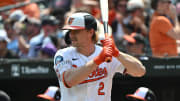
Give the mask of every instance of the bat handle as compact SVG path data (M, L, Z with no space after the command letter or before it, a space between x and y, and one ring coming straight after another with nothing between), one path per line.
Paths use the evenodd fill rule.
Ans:
M105 62L109 63L110 62L112 61L112 47L108 45L107 45L103 47L108 47L105 49L109 49L105 51L109 51L108 54L109 52L109 57L107 57L105 58ZM106 32L105 37L106 39L108 35L108 34Z

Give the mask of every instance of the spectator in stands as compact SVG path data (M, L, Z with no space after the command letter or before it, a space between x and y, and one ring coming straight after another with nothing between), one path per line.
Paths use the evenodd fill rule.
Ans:
M144 9L145 23L145 24L149 29L150 20L152 16L153 12L153 9L151 7L151 0L143 0L144 2L144 6L145 4ZM148 32L149 32L149 31L148 30Z
M127 11L129 12L129 16L127 17L129 20L128 22L128 19L126 23L125 21L126 28L128 28L129 33L131 33L135 32L141 34L145 36L147 36L148 32L148 29L146 25L145 24L144 8L144 4L143 0L129 0L127 4Z
M100 11L99 2L96 0L82 0L82 5L81 9L82 7L87 8L85 9L89 12L87 13L91 13L96 19L100 20L101 19L101 15Z
M19 54L21 58L22 56L22 54L27 54L28 52L29 45L27 45L25 40L24 37L28 37L28 34L27 36L23 33L27 33L24 31L29 27L25 27L25 23L24 23L27 19L27 15L24 14L22 10L16 10L9 15L9 19L13 22L11 25L13 29L11 33L10 34L16 35L15 39L16 38L13 42L17 42L18 48L19 49L17 53L18 54ZM11 46L8 46L11 48L14 44L11 45L10 43Z
M33 58L37 57L37 53L39 53L34 49L36 49L35 47L39 45L39 47L42 43L43 39L43 34L40 33L41 27L41 21L38 19L29 17L22 12L22 10L17 10L10 14L9 18L14 21L13 27L15 31L18 35L18 45L20 50L19 53L18 53L21 58Z
M153 91L146 87L139 87L134 94L127 94L126 96L129 100L127 101L131 100L129 101L157 101L156 98L156 96Z
M53 16L46 16L42 17L42 29L44 33L44 37L42 45L44 46L49 43L52 43L53 45L53 43L50 37L49 36L49 35L53 35L53 34L58 38L59 25L58 27L59 24L59 20L57 19ZM55 45L57 49L64 47L65 43L66 42L58 42L59 45Z
M72 0L72 3L70 7L71 8L70 11L67 12L65 16L70 16L72 13L75 13L77 11L77 9L80 9L85 7L86 8L84 4L85 1L87 1L87 0ZM99 11L96 12L101 13ZM89 0L88 0L89 1Z
M57 48L53 45L55 44L49 43L44 46L41 46L39 50L39 54L38 58L42 59L46 59L53 58L57 50Z
M11 41L7 44L7 48L17 54L19 53L18 37L18 35L13 28L14 22L12 19L6 19L3 24L4 24L4 28L6 32L8 37Z
M20 30L17 32L19 33L18 40L20 52L19 51L19 56L22 58L35 58L37 56L37 52L35 51L35 47L42 44L43 36L40 32L41 28L41 24L40 20L33 18L29 18L29 16L26 20L26 22L17 22L14 24L14 28L16 28L16 30ZM22 25L27 27L24 28L20 28L22 27L18 25L24 24Z
M26 24L26 26L28 26L26 29L26 35L28 36L28 40L29 40L27 44L29 44L28 53L28 58L36 58L37 56L38 51L37 53L36 48L36 47L41 45L42 44L43 36L41 30L41 21L37 19L32 18L28 18L28 20Z
M176 40L180 39L180 28L179 23L177 19L177 17L176 10L173 4L171 4L171 0L152 0L152 7L155 11L153 15L152 20L150 26L150 31L149 36L150 40L150 44L152 51L152 55L156 57L165 57L165 56L169 57L173 57L178 56L177 45Z
M59 46L56 48L62 48L66 47L65 41L64 40L65 34L64 30L61 30L64 25L65 21L64 15L65 17L65 12L63 8L57 8L52 10L51 9L50 15L51 15L55 16L57 20L59 20L57 33L57 37L59 42Z
M50 0L50 1L49 5L50 3L49 7L50 9L63 8L65 11L66 12L70 10L72 8L70 8L72 1L73 0Z
M65 12L66 12L70 11L71 7L70 9L72 1L73 0L48 0L49 2L44 1L45 5L47 5L47 8L43 9L41 13L41 15L51 15L51 12L54 12L54 10L61 9Z
M144 36L143 36L140 34L133 33L130 35L124 35L124 40L125 38L124 42L126 49L126 51L127 53L137 57L144 56L145 56L145 41Z
M14 22L19 21L17 22L22 22L26 20L27 16L27 14L26 16L22 10L16 10L9 15L9 19L13 20Z
M116 0L114 6L115 4L116 16L116 17L112 23L112 32L114 33L112 33L114 37L115 41L116 44L119 49L119 50L124 51L124 47L122 47L123 45L122 46L123 37L126 33L127 35L127 31L124 25L124 22L127 20L125 19L127 15L126 10L128 0Z
M89 10L88 14L89 13L93 15L93 16L101 22L101 12L100 14L101 11L100 10L99 1L95 0L75 0L73 1L78 1L82 2L81 5L82 6L78 8L83 8L83 7L87 9L88 10ZM115 12L114 8L114 4L113 0L108 0L109 12L109 14L107 14L111 17L108 18L108 24L111 25L113 20L115 19L116 12Z
M1 90L0 91L0 101L11 101L11 99L9 95L5 92Z
M180 2L176 3L176 9L178 21L180 24ZM178 53L180 57L180 40L176 40L177 41Z
M18 56L14 53L11 51L7 49L7 45L9 41L10 42L9 38L7 36L6 32L4 30L0 30L0 58L6 58L10 59L14 58L18 58ZM0 99L0 101L1 101L1 100Z
M12 34L12 33L17 36L15 37L18 38L20 34L21 34L25 33L22 31L25 31L25 26L24 22L27 18L27 17L23 12L22 10L15 10L14 12L9 15L9 19L10 19L12 23L11 24L12 30L9 30L13 32L11 33L8 34ZM19 44L19 40L18 42L18 46L21 46Z
M49 86L45 92L46 93L40 94L37 95L38 98L50 101L60 101L61 97L60 91L59 87L55 86Z
M43 16L41 20L42 20L42 28L44 32L44 35L45 37L51 34L56 34L56 33L58 29L59 20L57 19L53 16Z
M61 28L59 28L60 30L63 26L65 22L65 17L64 19L65 14L65 10L62 8L55 8L51 10L50 15L54 16L54 18L55 16L58 21L59 19L59 25L57 25Z
M126 16L127 12L126 13L127 4L128 0L115 0L114 4L116 11L120 12L123 16Z
M108 20L108 24L111 26L116 17L116 11L114 3L114 0L108 0L109 13L108 16L109 16Z

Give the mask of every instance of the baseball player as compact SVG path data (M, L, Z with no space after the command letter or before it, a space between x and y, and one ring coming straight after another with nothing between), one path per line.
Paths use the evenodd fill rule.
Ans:
M67 20L67 24L62 28L70 30L70 37L72 46L67 48L58 50L54 58L54 68L58 77L60 86L61 96L61 101L111 101L111 97L112 79L115 72L127 73L133 76L137 76L139 77L145 75L145 68L140 61L133 57L127 54L120 52L116 47L114 41L111 36L102 41L103 47L94 44L97 42L97 36L95 32L97 29L97 24L95 18L91 15L87 13L82 12L78 12L73 14ZM104 61L106 57L111 57L112 52L112 61L108 63ZM109 45L112 49L106 47L105 46Z

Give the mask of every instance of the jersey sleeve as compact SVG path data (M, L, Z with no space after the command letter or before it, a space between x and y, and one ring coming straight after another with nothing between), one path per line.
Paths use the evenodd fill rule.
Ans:
M63 80L63 73L69 69L70 69L72 65L72 61L71 63L70 59L68 59L68 56L61 51L58 51L55 56L54 59L54 69L57 75L57 76L60 81Z

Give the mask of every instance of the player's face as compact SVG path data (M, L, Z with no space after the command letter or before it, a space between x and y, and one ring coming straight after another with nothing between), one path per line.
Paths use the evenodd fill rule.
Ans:
M70 38L73 46L77 47L81 47L88 44L89 41L90 43L91 38L90 34L88 30L71 30L70 33Z

